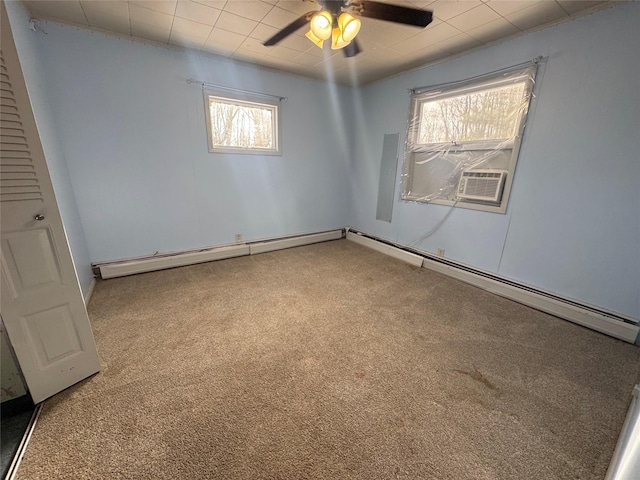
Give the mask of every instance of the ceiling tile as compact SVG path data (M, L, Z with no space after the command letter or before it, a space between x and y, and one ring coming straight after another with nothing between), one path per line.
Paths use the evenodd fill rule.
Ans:
M342 55L339 50L332 50L328 42L325 42L323 48L319 48L312 44L304 53L308 55L316 57L321 61L325 60L337 55Z
M406 55L424 49L428 44L423 40L419 40L412 38L408 39L393 45L393 50L398 51L402 55Z
M291 49L301 52L307 51L310 45L314 45L309 39L304 36L294 34L289 36L277 44ZM318 48L317 46L314 48Z
M270 57L267 60L267 64L274 67L279 68L284 68L290 72L296 72L301 65L295 63L289 59L286 58Z
M384 77L387 77L396 72L392 71L399 67L395 67L391 71L387 68L383 66L358 66L355 68L348 66L346 70L349 74L348 84L361 85L370 81ZM341 81L346 82L343 78L343 73L342 71L338 74Z
M308 66L312 66L316 65L322 61L322 59L317 57L318 56L311 55L307 53L302 53L293 59L293 62L302 65Z
M71 23L82 25L88 25L88 21L82 9L79 1L26 1L25 4L31 15L36 18L49 18Z
M397 50L404 53L410 53L423 48L446 40L455 36L460 35L461 31L444 22L437 25L432 28L428 27L420 33L402 42L388 45L394 50Z
M83 10L91 27L99 28L118 33L130 34L129 12L128 3L123 1L97 0L82 1L81 4Z
M394 63L400 59L404 54L404 52L400 52L397 50L392 49L381 46L365 46L361 44L362 52L364 52L360 55L363 55L378 62L386 63L387 64Z
M265 57L257 53L250 50L246 50L239 48L232 54L231 58L252 63L258 65L265 65Z
M598 5L601 5L608 2L603 0L593 1L569 0L558 0L558 2L563 9L569 14L572 15L580 11L587 9L592 8Z
M187 48L194 48L199 49L203 46L205 42L204 38L197 37L173 30L172 30L169 42L170 44L180 46Z
M259 40L251 38L247 38L241 45L238 49L239 50L249 51L255 53L265 56L269 56L270 47L265 47Z
M466 31L466 33L482 43L487 43L516 34L521 31L503 18L498 19L476 28Z
M23 0L33 17L91 26L125 34L141 39L199 49L219 55L241 59L318 78L340 79L350 83L376 80L415 66L420 66L518 33L577 13L607 3L603 0L434 0L380 0L388 3L411 6L434 11L434 21L425 30L364 17L358 39L363 52L355 58L344 58L343 52L331 50L328 44L320 50L304 37L305 29L301 28L272 48L264 47L262 43L306 12L319 10L318 0L128 0L53 0L47 1Z
M207 40L207 43L209 43L231 47L235 50L237 48L243 43L247 36L236 33L226 31L221 29L216 26L212 31Z
M485 5L481 5L450 19L446 22L462 31L464 31L481 26L497 19L502 18L497 13Z
M203 5L190 0L178 0L175 16L178 17L195 22L212 26L215 24L221 12L220 10Z
M435 47L448 52L451 54L456 54L479 46L482 44L479 41L470 36L465 33L456 36L448 39L442 42L435 44Z
M260 23L256 27L250 34L249 36L253 38L257 39L263 42L265 41L277 33L279 29Z
M273 7L273 5L260 1L253 1L249 0L243 1L232 0L227 2L224 8L225 11L256 21L261 21Z
M384 3L392 4L397 5L409 7L415 7L414 3L410 0L384 0Z
M523 0L487 0L489 1L485 4L503 17L529 7L539 2L538 1L532 0L533 1Z
M555 2L541 1L527 8L506 16L507 20L518 28L523 31L536 27L555 20L568 17L567 13Z
M370 45L387 46L415 36L425 30L421 28L390 23L367 19L363 19L362 26L357 38L359 39L361 46ZM434 28L430 24L427 29Z
M176 8L177 0L129 0L129 4L134 4L142 7L156 11L167 14L174 15Z
M418 8L420 8L428 10L432 10L432 4L436 1L434 0L412 0L410 3L414 6Z
M267 25L281 29L298 18L300 16L277 7L273 7L269 12L263 19L262 22Z
M223 11L220 15L215 26L231 32L247 35L253 31L258 24L256 21L250 20L240 16Z
M413 52L403 57L402 58L404 64L414 66L421 62L426 63L433 60L437 58L441 58L449 55L449 53L434 45L431 45L418 51Z
M433 44L459 34L460 32L459 30L447 23L442 22L432 27L430 26L423 31L417 36L423 37L429 40L428 44Z
M157 26L153 26L148 24L141 23L137 23L133 21L131 23L131 32L132 36L148 40L150 40L162 43L168 43L170 35L170 29L164 29Z
M326 59L317 66L318 69L323 69L328 72L334 72L338 70L346 67L346 61L342 54L338 56L333 56L327 59Z
M228 2L227 0L192 0L196 3L197 3L220 10L222 10ZM234 0L237 1L239 0ZM245 0L240 0L243 1Z
M129 11L131 23L143 24L155 26L170 31L173 21L173 16L167 14L141 7L135 4L129 4Z
M367 70L384 68L384 64L371 58L362 55L354 56L356 57L345 58L343 54L344 61L349 65L355 66L359 69L363 69Z
M282 59L291 59L298 55L299 52L283 46L277 45L272 47L268 47L269 49L269 56Z
M298 17L312 11L320 11L321 9L319 4L314 2L305 2L298 0L279 0L276 5L278 7L286 10L293 13L297 14Z
M203 42L209 35L213 27L207 25L188 20L182 18L176 17L174 20L172 27L172 37L174 33L177 33L193 37L202 38Z
M407 58L407 62L393 72L395 74L411 70L424 68L424 67L438 62L444 58L448 58L450 55L445 52L435 50L422 56L411 59ZM427 81L422 81L412 86L415 88L427 85L431 82Z
M230 58L233 54L235 50L231 47L225 45L221 45L214 43L216 42L211 42L207 41L201 48L205 52L213 54L227 58Z
M437 1L429 5L428 8L433 11L434 16L441 20L445 21L483 4L480 0L468 1L437 0Z

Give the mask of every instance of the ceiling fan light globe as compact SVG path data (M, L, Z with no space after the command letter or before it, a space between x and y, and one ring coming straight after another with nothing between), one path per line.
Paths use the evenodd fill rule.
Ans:
M313 15L310 21L310 28L314 35L321 40L325 40L330 38L332 34L332 20L331 13L327 11L322 11Z
M343 48L349 45L350 41L347 41L343 38L341 28L337 27L333 29L332 33L331 50L338 50Z
M347 42L349 42L355 38L359 31L361 26L361 21L346 12L341 14L338 20L338 26L342 33L342 38Z
M309 30L305 35L309 40L317 46L322 49L323 47L324 40L319 38L314 34L312 30Z

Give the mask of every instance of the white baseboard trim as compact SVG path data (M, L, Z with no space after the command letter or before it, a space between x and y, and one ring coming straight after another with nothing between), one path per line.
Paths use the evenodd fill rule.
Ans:
M85 307L88 306L92 296L97 282L95 276L92 280L89 288L86 295L85 294L84 299Z
M262 253L299 246L339 239L345 235L341 229L331 231L280 238L255 242L217 247L197 251L181 252L155 257L148 257L121 261L102 263L93 266L99 270L101 278L106 279L195 264Z
M574 301L567 300L563 301L561 297L546 295L542 292L538 293L531 288L508 279L502 282L498 276L492 274L493 279L471 271L450 261L444 263L428 257L407 252L371 237L348 231L347 239L376 250L382 253L398 258L398 251L419 258L422 266L457 279L498 295L504 297L613 337L632 343L640 339L640 326L626 322L623 318L617 319L615 314L595 311L587 306L582 307Z

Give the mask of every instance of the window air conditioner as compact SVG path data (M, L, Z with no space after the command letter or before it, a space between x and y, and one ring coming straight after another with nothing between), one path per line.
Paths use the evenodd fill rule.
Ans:
M473 170L463 171L460 180L457 193L458 198L462 199L477 200L488 202L500 203L505 179L507 174L506 170L479 170Z

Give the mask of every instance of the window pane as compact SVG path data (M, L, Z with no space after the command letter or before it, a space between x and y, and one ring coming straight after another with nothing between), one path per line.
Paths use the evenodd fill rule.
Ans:
M257 105L253 106L225 102L215 98L210 98L210 110L213 147L230 147L250 149L274 149L274 127L275 123L273 107Z
M418 139L418 144L443 143L488 140L509 139L515 136L519 116L525 90L525 82L475 92L422 103L420 111L420 125Z

